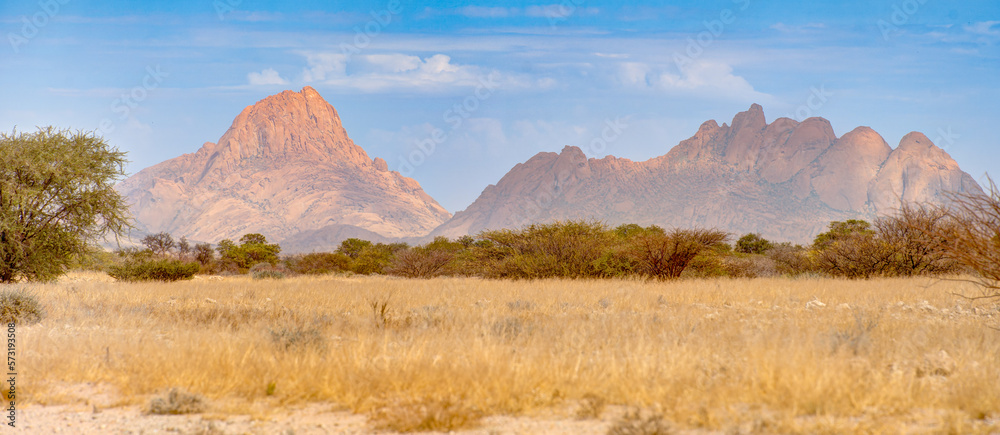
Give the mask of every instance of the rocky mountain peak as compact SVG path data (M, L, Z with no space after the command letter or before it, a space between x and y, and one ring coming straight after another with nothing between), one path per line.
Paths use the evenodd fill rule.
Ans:
M146 169L121 183L118 188L135 204L133 211L141 228L151 232L167 231L193 240L215 242L224 238L235 238L249 232L259 232L271 239L280 240L308 230L310 239L325 245L340 243L336 238L346 234L378 234L385 237L407 237L422 236L450 217L449 213L423 191L416 181L389 170L384 159L371 160L363 149L350 139L336 110L314 88L306 87L298 92L286 91L265 98L241 111L217 143L206 142L196 153L183 155ZM326 240L316 238L325 232L331 236Z

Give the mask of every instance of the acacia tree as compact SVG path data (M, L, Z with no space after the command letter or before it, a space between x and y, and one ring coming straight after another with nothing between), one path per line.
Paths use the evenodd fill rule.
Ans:
M125 154L112 147L94 133L57 130L49 126L34 133L0 133L0 282L6 283L23 279L45 281L54 279L63 273L73 255L86 253L98 238L112 235L119 238L130 225L126 200L113 188L117 179L125 175Z
M165 232L160 232L160 233L148 235L143 238L140 242L156 254L162 256L166 256L177 244L169 233Z

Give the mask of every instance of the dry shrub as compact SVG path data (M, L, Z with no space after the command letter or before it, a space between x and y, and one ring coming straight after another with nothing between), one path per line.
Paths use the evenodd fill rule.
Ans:
M491 326L492 333L497 337L503 340L513 340L523 333L526 329L524 320L518 317L508 316L493 322Z
M390 265L385 270L387 274L412 278L430 278L445 275L447 271L447 267L454 257L453 253L447 251L441 250L422 248L413 248L404 250L398 252Z
M271 328L269 331L272 342L281 350L292 350L313 349L321 352L327 349L326 338L318 326L291 325L275 328Z
M988 193L952 195L952 203L949 207L940 209L948 218L953 219L956 224L952 227L931 232L931 236L944 237L951 241L948 247L948 255L959 264L977 273L978 282L985 290L983 297L992 298L1000 298L1000 190L991 178L988 178Z
M644 415L638 408L627 412L609 428L607 435L661 435L672 434L676 432L668 423L663 420L662 416L655 414Z
M661 279L679 278L686 267L687 268L698 255L718 244L724 243L728 238L728 234L720 231L708 229L674 229L669 232L655 229L638 235L631 241L629 255L639 263L639 273L652 278Z
M949 256L950 234L954 230L955 222L941 209L904 205L896 215L879 217L873 226L863 221L832 222L829 231L817 237L814 245L818 250L816 257L817 267L827 274L852 278L869 278L879 276L906 276L947 274L960 271L957 264Z
M390 430L401 432L434 431L446 432L476 427L479 423L483 416L482 412L459 399L453 398L426 398L422 400L398 400L391 404L379 408L370 414L369 421L377 430Z
M844 328L834 332L832 346L834 351L841 349L846 349L856 356L862 353L870 348L871 340L871 333L878 325L881 313L874 316L864 311L859 310L854 312L854 324L850 327Z
M575 414L577 419L595 419L600 418L608 402L602 397L592 393L588 393L582 397Z
M943 210L908 205L904 205L896 215L883 217L876 220L874 225L877 237L886 243L893 255L885 273L896 276L906 276L953 273L958 271L958 264L950 258L948 251L950 237L945 235L954 231L954 223Z
M892 246L869 232L863 232L844 236L830 243L826 248L819 252L816 258L818 268L823 272L830 275L856 279L858 278L865 279L880 276L888 275L892 268L892 260L895 253Z
M778 267L775 260L763 255L755 254L749 255L735 255L725 256L722 260L722 266L728 276L742 278L772 277L778 275Z
M149 413L161 415L171 415L197 413L203 412L208 407L203 399L200 395L192 394L175 388L170 390L166 397L159 397L152 399L149 405Z
M349 271L351 266L351 258L341 253L310 253L308 254L297 255L286 258L285 262L293 273L315 275L346 271Z
M289 309L220 303L206 298L199 306L187 307L168 307L151 311L152 315L183 324L198 326L211 326L227 328L234 330L257 323L296 320L296 314Z
M282 264L273 265L269 263L263 262L254 265L249 269L249 273L253 279L283 279L290 271Z
M795 276L809 273L814 271L813 263L808 254L808 250L804 247L787 243L783 243L775 246L766 252L765 256L774 262L777 273L783 275Z

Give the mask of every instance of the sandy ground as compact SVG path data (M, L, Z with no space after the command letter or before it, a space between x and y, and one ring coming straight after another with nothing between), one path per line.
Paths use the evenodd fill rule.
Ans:
M254 420L247 416L236 416L217 418L206 417L202 415L182 415L176 416L146 415L137 407L107 409L96 411L78 406L33 406L18 412L18 427L16 432L39 434L194 434L356 434L393 433L372 431L369 427L366 417L349 413L324 411L323 406L311 405L301 409L273 416L262 420ZM519 417L490 417L484 419L480 428L456 433L470 434L606 434L612 422L607 420L546 419Z

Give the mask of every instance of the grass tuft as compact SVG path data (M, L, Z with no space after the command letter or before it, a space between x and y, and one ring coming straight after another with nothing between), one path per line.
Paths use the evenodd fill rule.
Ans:
M173 415L199 413L204 412L207 406L203 398L200 395L192 394L175 388L170 390L166 397L159 397L152 399L149 405L149 413L160 415Z
M389 405L378 408L369 416L369 421L376 429L403 432L439 431L446 432L477 427L482 417L483 413L459 399L447 398L440 399L430 398L419 400L399 400Z
M37 296L23 289L17 288L18 289L0 291L0 321L4 324L14 323L20 325L28 325L40 322L44 315L44 311L38 300Z

